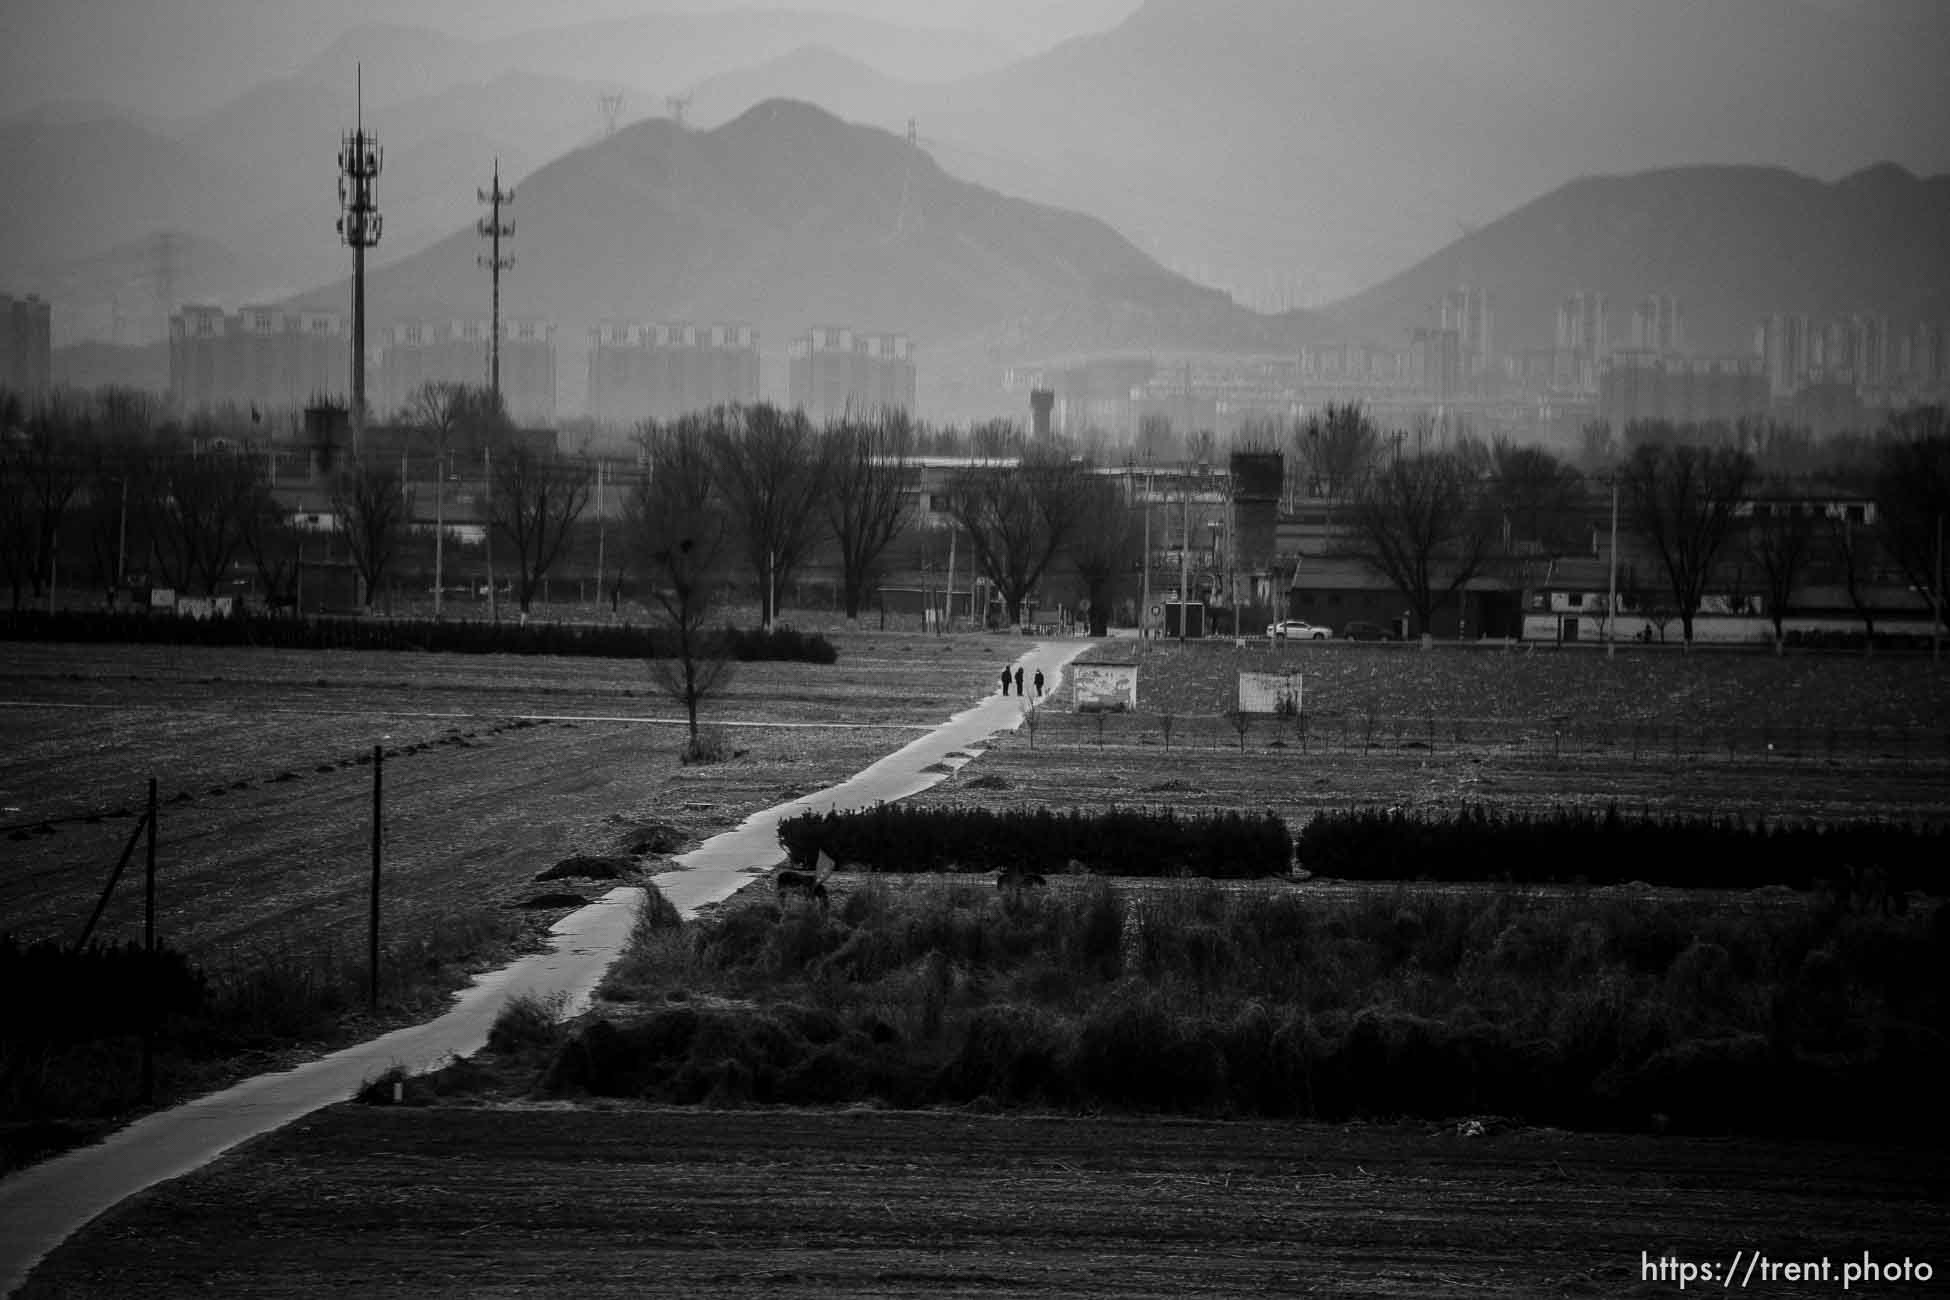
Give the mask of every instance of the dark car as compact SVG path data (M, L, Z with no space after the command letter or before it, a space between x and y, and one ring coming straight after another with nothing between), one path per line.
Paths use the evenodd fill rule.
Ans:
M1353 621L1346 625L1342 634L1345 639L1356 641L1394 641L1396 637L1392 630L1380 624L1364 621Z

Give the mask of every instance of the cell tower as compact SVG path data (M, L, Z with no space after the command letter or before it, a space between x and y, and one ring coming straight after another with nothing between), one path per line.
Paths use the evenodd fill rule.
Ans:
M605 122L605 137L613 135L617 128L617 123L624 100L623 92L599 93L599 107Z
M501 272L515 264L512 255L504 258L501 253L501 239L514 236L516 226L512 220L504 223L501 219L501 207L513 202L514 194L512 190L503 191L499 181L497 156L495 162L491 189L477 192L480 201L490 205L490 216L477 223L477 234L490 241L490 254L477 256L478 265L490 270L492 290L489 379L491 389L498 399L500 392L499 365L499 345L501 334L499 303L499 281Z
M377 179L383 165L383 153L374 134L364 129L362 110L362 67L357 75L355 131L343 136L339 155L341 215L337 223L341 239L353 249L353 325L351 361L351 419L354 456L360 454L365 416L365 328L364 276L365 250L379 243L382 221L377 205Z
M685 113L692 100L692 96L683 96L670 96L666 98L666 105L675 124L681 131L685 126Z

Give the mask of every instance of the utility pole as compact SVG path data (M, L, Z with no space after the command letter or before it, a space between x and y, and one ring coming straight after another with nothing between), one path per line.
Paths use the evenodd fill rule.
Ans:
M442 616L444 595L444 493L447 476L446 439L446 429L444 419L438 432L436 462L436 566L434 600L434 616L437 621Z
M951 520L950 527L950 553L946 588L947 594L947 607L945 611L945 619L947 630L952 631L953 600L955 589L955 578L957 551L958 529Z
M357 112L354 132L344 136L338 161L340 169L339 196L342 209L337 228L343 242L352 248L354 260L353 289L353 331L351 349L351 417L354 457L360 455L365 419L365 250L378 244L383 223L377 207L377 179L383 165L383 154L376 137L362 126L362 67L357 74Z
M1144 452L1145 462L1145 494L1143 506L1144 514L1144 536L1141 577L1141 605L1139 613L1140 633L1140 650L1145 649L1149 639L1151 554L1150 547L1150 510L1152 491L1152 475L1149 449Z
M599 458L596 465L596 512L599 531L597 577L598 581L597 604L602 604L604 577L606 566L606 519L604 513L604 494L606 461Z
M494 486L491 463L491 446L483 447L484 467L484 488L483 497L487 504L485 514L484 544L487 572L491 621L498 622L498 611L492 548L492 531L494 524L494 509L493 498Z
M489 385L495 397L500 398L499 344L501 339L499 280L501 272L514 266L514 256L502 257L500 240L513 237L516 224L511 220L505 223L501 219L501 207L514 201L513 189L503 191L498 177L498 156L495 161L491 189L477 192L480 202L490 205L490 216L477 223L477 235L490 241L490 254L477 257L477 263L490 271L492 290Z
M1611 504L1611 523L1609 553L1609 572L1606 632L1606 650L1608 658L1615 656L1615 613L1617 597L1617 540L1619 500L1617 476L1615 470L1611 476L1612 499Z
M1183 532L1181 540L1181 567L1178 599L1180 614L1179 640L1182 646L1186 640L1189 611L1189 565L1191 482L1188 462L1183 484Z

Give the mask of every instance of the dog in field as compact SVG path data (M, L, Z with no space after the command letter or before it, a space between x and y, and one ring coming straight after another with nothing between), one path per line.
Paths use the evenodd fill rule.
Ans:
M795 894L807 903L815 903L824 909L828 902L828 893L825 882L835 869L835 862L822 850L817 855L814 872L789 869L779 870L774 876L775 887L782 903Z

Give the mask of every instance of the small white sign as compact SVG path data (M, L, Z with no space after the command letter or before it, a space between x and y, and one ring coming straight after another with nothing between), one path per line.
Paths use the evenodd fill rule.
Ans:
M1238 687L1238 708L1240 712L1250 714L1298 714L1302 707L1302 675L1297 673L1240 672Z

